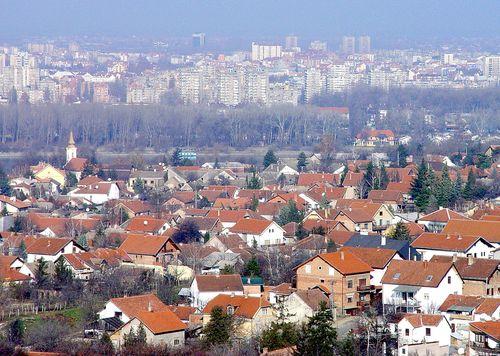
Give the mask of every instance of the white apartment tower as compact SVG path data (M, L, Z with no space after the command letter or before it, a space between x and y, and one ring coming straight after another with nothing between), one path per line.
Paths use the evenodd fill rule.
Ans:
M324 84L323 77L320 69L316 68L309 68L305 74L305 101L310 102L313 97L322 93L324 89Z
M360 36L358 39L358 52L363 54L370 53L371 51L371 40L370 36L365 36Z
M489 56L484 58L483 76L487 77L500 78L500 56Z
M356 38L353 36L344 36L342 39L342 49L341 47L342 53L349 55L350 54L354 54L355 52L355 46Z
M282 57L282 47L279 45L263 45L253 42L252 43L252 61L259 61L270 58L277 58Z

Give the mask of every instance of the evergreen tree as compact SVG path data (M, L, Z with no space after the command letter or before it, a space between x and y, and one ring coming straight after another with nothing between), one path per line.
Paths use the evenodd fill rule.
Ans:
M25 324L23 320L19 318L17 318L11 322L10 323L8 327L8 340L15 345L22 345L23 343L23 339L25 334L26 328Z
M303 211L298 210L295 201L291 200L289 200L287 205L282 208L277 219L278 225L279 223L282 227L283 226L291 222L296 222L298 223L302 221L304 217L304 215Z
M306 155L303 151L299 153L297 161L297 168L299 172L303 172L305 171L308 164Z
M437 185L437 190L436 194L437 204L443 207L449 207L453 200L453 183L449 175L448 167L445 164L442 171L441 177Z
M64 286L69 284L71 283L73 279L73 275L70 269L66 265L63 258L61 256L56 262L54 266L54 271L55 283L60 286Z
M278 161L278 160L273 151L274 150L269 149L265 155L263 160L263 164L264 168L266 168L270 165L272 164L276 164Z
M246 264L244 268L244 274L245 276L256 277L260 277L261 273L261 270L260 265L256 257L252 255L252 257Z
M228 275L235 274L236 272L234 266L229 265L225 265L220 271L220 274L223 275Z
M364 174L363 181L364 188L363 190L363 194L362 198L365 199L367 198L369 192L373 189L374 189L374 181L376 176L375 173L375 169L373 163L370 161L367 166L366 171Z
M204 336L203 341L206 349L210 348L214 346L218 346L231 345L231 337L233 333L233 316L226 313L220 306L215 306L212 310L210 314L210 319L206 326L204 327L203 332Z
M6 174L2 168L0 166L0 193L1 195L10 196L12 192L11 186L9 184L9 180Z
M409 230L403 222L399 221L389 235L389 237L393 238L393 239L410 241L411 239Z
M9 229L10 232L21 232L23 229L23 218L19 215L15 217L13 224Z
M334 326L333 317L331 312L327 307L326 303L322 302L319 310L314 316L310 317L307 323L302 328L299 334L296 351L296 355L336 355L337 339L337 332Z
M141 323L137 329L138 330L131 329L129 333L124 335L124 342L123 346L125 350L129 350L128 352L134 351L138 351L146 345L146 333L143 325Z
M257 196L253 196L250 204L250 210L255 211L257 210L259 204L259 200L255 197Z
M424 212L428 208L430 200L432 193L431 189L429 185L429 174L427 166L423 159L418 169L417 176L413 180L411 184L410 195L411 195L416 206L419 212Z
M6 205L4 205L4 207L2 209L0 214L4 217L9 215Z
M37 261L34 274L36 287L38 288L42 288L46 286L49 282L48 268L47 261L46 261L42 258L41 258Z
M380 180L379 178L380 184L380 189L384 190L388 188L387 187L389 183L389 179L386 168L384 164L381 164L380 169Z
M273 321L269 327L262 332L261 339L261 346L271 351L274 350L294 346L298 341L298 331L294 323L289 322L289 318L294 315L289 313L283 301L279 300L274 306L276 314L276 321Z
M213 165L214 169L218 169L220 168L220 164L218 158L218 157L215 158L214 167Z
M77 243L85 249L88 249L88 243L87 239L86 234L82 234L78 239Z
M178 146L174 151L171 158L171 165L174 166L180 166L182 162L182 157L181 155L182 151Z
M172 239L177 243L188 243L197 242L202 239L202 234L200 233L198 225L194 221L190 220L186 220L181 224L176 232L172 235Z
M348 168L347 164L343 166L345 167L344 168L341 174L340 181L340 186L343 186L344 181L346 176L348 172Z
M257 190L262 188L262 184L261 180L256 174L256 172L254 172L253 171L252 176L248 181L248 177L247 176L247 181L246 183L247 189L257 189Z
M295 232L295 237L300 240L308 236L308 232L304 229L302 222L299 222L297 226L297 228Z
M26 245L24 241L23 239L19 247L18 258L19 256L22 260L26 261L27 257Z
M94 167L90 161L91 160L88 160L85 165L83 170L81 174L81 179L86 178L84 177L90 176L94 174Z
M408 152L405 145L398 145L397 151L398 159L398 166L402 168L406 167L407 163Z
M210 239L210 234L207 230L203 236L203 239L204 243L208 242Z
M114 355L114 347L109 335L107 332L104 332L99 340L98 344L99 348L99 353L103 355Z
M464 187L462 195L464 199L469 200L470 200L474 199L475 195L476 183L476 176L472 169L470 169L468 173L467 180L467 181Z
M117 173L116 169L111 169L109 172L109 178L113 181L117 180L118 178L118 171Z
M144 193L145 189L145 185L143 180L141 178L137 178L134 182L133 185L133 189L135 193L139 195Z
M105 247L106 247L107 243L107 241L104 229L102 225L100 224L99 224L96 230L95 235L93 241L93 246L98 248Z
M454 183L452 195L452 202L455 203L461 200L462 199L463 189L463 181L460 172L457 172L457 177Z

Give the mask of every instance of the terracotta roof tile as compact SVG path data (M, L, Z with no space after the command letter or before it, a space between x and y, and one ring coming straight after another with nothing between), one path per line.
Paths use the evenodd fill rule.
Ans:
M196 275L195 278L199 291L204 292L230 292L243 291L243 286L240 274L233 274L231 275Z
M381 281L382 283L400 285L422 286L429 287L437 287L441 281L452 267L452 263L433 262L423 261L399 260L392 260L387 269Z
M471 332L477 330L483 333L484 333L498 341L500 341L500 321L486 321L482 322L472 322L469 324L471 328Z
M442 231L442 233L452 233L481 236L491 243L500 243L500 222L495 221L473 220L450 220L446 225Z
M272 221L260 219L251 219L253 218L245 219L245 218L237 221L235 225L230 229L231 232L236 233L240 233L253 234L255 235L260 234L266 230L272 222Z
M253 319L255 315L261 307L270 307L270 303L265 300L263 300L259 297L241 296L233 296L229 295L219 294L208 303L203 310L203 314L210 314L213 308L217 306L221 307L225 313L228 306L234 307L234 315L238 317L249 319Z
M156 256L161 250L169 241L172 243L169 236L159 235L150 235L134 234L124 235L127 237L119 247L128 254L130 254Z
M155 311L169 310L167 306L154 294L145 294L143 295L129 296L117 298L110 299L110 301L122 311L122 313L126 315L130 318L136 317L138 312L147 312L150 305Z
M442 321L444 317L442 315L422 314L407 314L402 318L407 320L412 326L416 328L426 326L436 326Z
M419 217L419 221L440 222L447 222L453 219L455 220L458 219L468 219L468 218L460 214L459 213L447 208L437 210L420 218Z
M490 278L495 271L497 271L500 265L500 260L492 259L476 258L472 258L470 261L468 257L458 257L454 263L455 266L458 272L463 279L484 280ZM431 260L433 262L450 263L454 260L452 256L442 256L434 255Z
M397 253L397 250L375 248L355 247L347 247L342 247L341 251L347 251L352 253L362 260L375 269L384 269Z
M440 250L449 251L466 252L480 240L481 240L487 244L490 244L481 238L473 235L447 234L441 233L435 233L425 232L415 239L411 244L412 247L419 249L423 249Z
M139 320L152 332L155 334L160 334L183 330L185 330L187 327L176 314L167 307L167 309L163 309L159 311L146 311L140 311L134 316Z

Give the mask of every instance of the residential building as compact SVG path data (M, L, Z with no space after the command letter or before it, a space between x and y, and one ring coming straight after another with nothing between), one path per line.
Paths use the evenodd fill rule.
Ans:
M251 54L252 61L261 61L265 59L278 58L282 56L282 47L279 45L269 45L259 44L255 42L252 42L252 56Z
M244 290L242 281L240 275L236 274L230 275L218 275L196 275L191 285L190 290L191 306L201 310L206 306L208 302L212 300L217 296L221 294L232 295L244 295Z
M370 53L371 51L371 38L372 37L364 35L366 36L362 36L358 37L358 48L357 52L363 54Z
M50 262L54 262L63 254L76 253L80 253L85 251L83 247L71 239L63 238L40 237L35 239L25 247L27 255L26 262L31 263L37 262L40 259Z
M474 322L470 324L470 334L468 351L470 356L491 355L498 355L500 348L500 321L494 321Z
M341 52L344 54L348 55L353 54L355 53L356 43L356 38L353 36L344 36L342 39L342 43Z
M280 245L285 243L284 236L285 230L275 222L262 219L244 218L239 220L238 220L234 226L230 228L229 232L237 234L246 241L247 245L251 247L255 246L258 247L265 246Z
M406 314L399 322L397 327L398 333L398 355L424 355L431 354L437 356L445 356L449 355L449 349L451 337L451 327L446 318L442 315L422 314Z

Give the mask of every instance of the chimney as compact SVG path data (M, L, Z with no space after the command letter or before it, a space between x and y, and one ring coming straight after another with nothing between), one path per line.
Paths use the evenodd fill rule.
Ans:
M340 256L341 260L344 260L344 251L340 251Z
M385 235L381 235L381 246L385 246L386 244L386 237Z
M452 262L455 263L457 262L457 253L454 253L452 258Z
M423 263L424 268L427 268L428 266L428 261L426 260L424 260Z
M328 219L329 209L327 209L329 208L325 209L325 218Z
M468 264L470 267L473 263L474 262L473 257L472 255L468 255L467 258L468 256Z
M148 312L153 312L153 307L151 301L149 301L148 304Z

